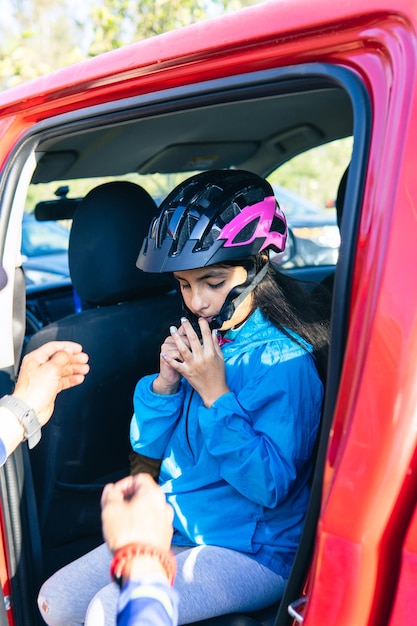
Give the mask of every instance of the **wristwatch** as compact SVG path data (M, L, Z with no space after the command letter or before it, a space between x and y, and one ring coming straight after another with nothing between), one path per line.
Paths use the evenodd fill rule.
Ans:
M34 410L23 401L13 396L7 395L0 399L0 406L7 408L12 412L22 425L24 429L24 439L28 441L28 446L31 450L41 440L41 426Z

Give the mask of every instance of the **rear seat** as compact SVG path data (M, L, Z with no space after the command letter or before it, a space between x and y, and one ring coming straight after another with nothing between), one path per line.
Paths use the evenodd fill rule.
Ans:
M69 255L70 271L73 285L83 305L83 311L50 324L32 336L26 347L26 353L51 340L71 340L79 342L90 357L91 370L81 386L62 392L58 397L53 418L44 428L41 442L30 454L44 560L43 574L45 578L57 569L102 542L100 511L100 496L104 483L116 480L129 473L129 423L133 412L132 402L134 387L139 378L158 369L160 345L170 325L180 317L179 299L164 276L141 273L135 265L142 241L147 233L150 221L158 211L155 203L145 190L130 182L113 182L96 187L81 202L75 213L70 240Z

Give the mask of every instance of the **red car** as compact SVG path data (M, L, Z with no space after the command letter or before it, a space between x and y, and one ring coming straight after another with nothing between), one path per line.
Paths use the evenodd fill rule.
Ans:
M39 445L30 452L24 443L0 470L1 512L0 573L4 603L0 611L0 625L33 626L42 623L35 603L40 584L52 571L101 542L99 499L103 484L128 472L128 429L132 387L139 376L155 368L159 327L177 306L164 285L142 284L140 292L109 293L114 272L130 244L128 229L115 246L107 219L122 210L118 202L106 201L88 224L70 257L71 281L25 289L20 259L21 225L25 208L32 208L39 219L69 219L90 188L111 180L128 180L144 186L153 197L160 197L191 172L214 168L239 167L257 172L279 185L281 168L294 157L333 142L353 146L337 177L349 166L345 192L338 197L343 211L340 251L336 267L313 265L285 270L308 280L321 281L334 272L329 373L310 505L300 546L283 601L268 614L223 617L222 624L259 624L274 616L276 626L302 622L307 626L395 626L414 623L417 606L417 290L412 276L417 265L417 62L417 3L411 0L271 1L147 40L94 58L0 94L0 254L10 282L0 293L0 395L10 392L22 353L50 337L80 338L93 366L84 386L62 393ZM69 194L27 207L28 191L69 185ZM127 313L135 307L135 327ZM324 179L329 164L322 160ZM335 198L337 186L327 194Z

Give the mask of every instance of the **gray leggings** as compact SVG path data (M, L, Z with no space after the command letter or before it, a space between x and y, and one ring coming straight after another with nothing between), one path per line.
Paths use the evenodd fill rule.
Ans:
M179 624L185 624L227 613L254 611L272 604L281 598L286 581L279 575L250 558L238 552L213 546L201 546L186 548L172 546L177 558L178 569L175 586L179 596ZM116 609L119 590L115 583L111 582L109 574L111 554L104 544L55 573L43 585L38 596L38 604L42 617L49 626L115 626Z

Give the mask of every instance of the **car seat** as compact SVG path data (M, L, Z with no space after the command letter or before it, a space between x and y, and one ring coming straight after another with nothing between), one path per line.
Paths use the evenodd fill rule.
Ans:
M341 230L342 218L345 199L346 190L347 182L349 171L349 164L343 174L338 187L335 205L339 230ZM323 286L331 293L333 292L333 288L335 275L335 269L330 274L325 277L321 282L322 286Z
M29 452L38 513L44 577L102 542L100 511L100 495L105 483L116 480L129 473L129 425L133 410L132 400L135 384L140 377L158 370L160 345L170 325L180 317L180 300L165 276L142 273L136 266L136 259L152 218L157 214L156 204L145 190L130 182L118 181L101 185L90 191L80 203L75 213L69 242L69 266L74 289L83 305L82 311L50 324L32 336L26 347L26 353L51 340L71 340L81 343L90 358L90 372L81 386L64 391L58 396L53 417L44 428L41 442Z

